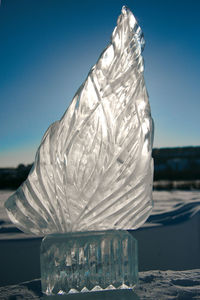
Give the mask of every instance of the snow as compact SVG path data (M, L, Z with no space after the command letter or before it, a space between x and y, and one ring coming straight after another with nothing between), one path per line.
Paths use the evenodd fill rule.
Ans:
M177 299L181 300L192 299L200 299L200 269L193 269L195 270L177 271L153 271L141 272L140 275L139 285L136 290L137 295L142 299L149 299L153 300L155 299L162 300Z
M139 283L134 292L129 290L118 290L101 292L77 294L62 296L62 299L75 300L124 300L133 300L137 299L144 300L170 300L168 299L185 300L200 299L200 269L193 269L195 270L179 271L170 271L172 270L164 271L155 271L139 272ZM7 286L5 287L0 287L0 299L42 299L41 287L41 283L39 279L38 279L22 283L18 285ZM46 297L46 299L61 299L60 296Z

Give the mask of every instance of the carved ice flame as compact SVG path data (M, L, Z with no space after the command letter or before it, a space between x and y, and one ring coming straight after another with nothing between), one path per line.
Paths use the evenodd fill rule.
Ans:
M16 192L7 201L5 205L11 220L23 231L38 234L46 234L56 232L116 229L135 229L144 223L151 211L152 205L152 184L153 164L151 155L153 134L151 114L143 74L144 65L141 53L144 46L144 41L142 32L130 10L124 7L112 35L111 42L101 55L97 63L90 71L86 80L76 93L69 107L60 121L54 123L48 129L37 152L34 165L27 179Z

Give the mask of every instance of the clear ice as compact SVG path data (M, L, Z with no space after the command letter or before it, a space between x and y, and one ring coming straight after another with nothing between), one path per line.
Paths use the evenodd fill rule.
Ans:
M124 6L112 34L111 42L103 52L97 62L91 69L88 76L75 95L69 107L61 119L50 126L44 136L37 152L34 165L27 179L16 192L5 204L10 219L24 232L42 235L82 231L98 231L114 229L135 229L142 225L150 214L152 207L152 190L153 162L151 158L153 134L153 125L143 73L144 67L142 53L144 46L144 40L142 32L130 10Z
M49 235L44 238L41 249L41 277L43 292L48 295L95 291L117 289L133 289L137 283L138 276L137 261L137 241L126 231L120 231L113 230L102 232L93 232L58 234Z

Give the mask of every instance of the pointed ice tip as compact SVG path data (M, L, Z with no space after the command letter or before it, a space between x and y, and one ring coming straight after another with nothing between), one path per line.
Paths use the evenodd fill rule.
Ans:
M129 6L124 5L122 7L122 13L125 14L131 11L130 10L128 7Z
M131 11L127 6L123 6L121 12L123 16L128 16L129 14L133 15Z
M122 8L121 12L124 14L125 14L129 11L130 11L127 6L124 5Z
M121 16L119 17L122 17L118 19L122 20L125 16L125 18L127 17L129 21L130 27L133 29L136 23L137 24L138 24L136 19L132 12L131 11L127 6L123 6L121 12Z
M133 15L133 14L130 9L126 6L125 5L123 6L121 11L123 15L128 15L129 14Z

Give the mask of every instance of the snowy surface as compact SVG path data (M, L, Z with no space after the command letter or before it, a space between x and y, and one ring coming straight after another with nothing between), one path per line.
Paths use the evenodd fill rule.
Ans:
M191 191L171 190L173 191L155 191L153 192L154 206L152 213L154 215L160 214L160 213L172 211L182 206L190 203L194 203L196 206L200 206L200 192L199 190Z
M200 299L200 268L195 270L179 271L157 271L139 272L139 284L135 291L113 291L93 293L77 294L63 296L45 297L43 298L50 299L86 300L132 300L136 299L145 300L145 299L152 300L163 300L176 299L181 300ZM40 280L32 280L34 281L27 282L17 285L9 286L0 288L0 299L42 299Z
M136 291L138 296L142 299L152 299L150 300L157 299L162 300L177 299L181 300L192 299L200 299L200 269L195 270L179 271L156 271L140 272L140 283Z
M8 217L5 210L4 206L4 202L6 201L8 197L14 193L14 191L7 191L1 190L0 193L0 223L1 225L1 221L8 221Z

